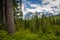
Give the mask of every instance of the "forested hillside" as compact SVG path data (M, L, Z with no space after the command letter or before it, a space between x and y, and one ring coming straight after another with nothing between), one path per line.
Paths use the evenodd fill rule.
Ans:
M21 0L17 1L18 0L1 0L0 3L0 40L60 40L60 14L56 15L51 14L53 15L47 17L46 16L43 12L41 16L42 17L38 16L37 12L34 13L36 14L30 17L26 17L23 19L22 5L22 1ZM19 5L17 3L21 3ZM20 6L20 8L18 7L19 6Z

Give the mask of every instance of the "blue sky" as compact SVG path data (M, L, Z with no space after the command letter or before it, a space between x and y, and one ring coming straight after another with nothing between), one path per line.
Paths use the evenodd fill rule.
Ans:
M56 11L57 12L59 8L59 2L60 2L60 0L55 0L54 2L53 0L22 0L22 10L24 15L29 12L31 12L34 13L36 10L37 12L42 12L44 10L48 12L48 11L55 14L54 11ZM55 10L53 11L53 10ZM56 14L58 14L56 13ZM53 7L53 8L52 7Z
M34 4L37 4L35 3L39 4L40 3L41 5L42 1L43 0L22 0L22 2L27 2L28 1Z
M42 4L42 0L27 0L33 4Z
M32 4L38 4L42 5L42 0L22 0L23 3L25 3L24 6L25 4L24 9L27 8L35 9L34 8L36 7L31 7L29 3L27 2L30 2Z

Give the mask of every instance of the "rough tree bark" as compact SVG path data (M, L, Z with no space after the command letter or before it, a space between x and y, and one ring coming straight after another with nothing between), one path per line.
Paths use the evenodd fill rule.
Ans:
M8 30L9 34L14 34L15 32L14 22L14 18L13 14L14 16L13 9L13 5L12 0L6 0L6 5L7 5L6 9L7 9L6 13L7 17L7 22Z

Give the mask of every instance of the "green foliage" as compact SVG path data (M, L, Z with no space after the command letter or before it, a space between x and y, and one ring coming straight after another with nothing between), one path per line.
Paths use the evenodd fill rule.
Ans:
M20 28L19 32L18 30L14 35L11 35L7 34L7 32L3 30L0 30L0 39L3 40L60 40L60 36L58 35L57 37L56 34L53 29L49 29L49 30L45 32L47 33L43 33L42 30L38 31L37 33L33 33L28 29L24 30L26 29ZM60 32L59 30L58 32ZM49 33L48 34L48 32L49 32Z
M42 22L41 21L42 21L40 18L38 20L40 21L38 21L40 25L39 25L39 28L37 32L35 32L36 31L36 20L35 19L31 19L31 20L23 20L24 22L26 22L25 26L26 25L26 29L24 29L24 26L21 25L21 22L19 20L16 20L15 25L16 25L16 30L18 30L18 31L16 31L16 33L14 35L10 35L6 31L3 30L0 30L0 40L60 40L60 25L57 25L57 24L51 24L52 23L52 20L49 20L49 18L44 18L43 22L44 24L41 25ZM57 22L58 23L58 21L55 20L55 23ZM24 25L24 24L23 25Z
M6 31L2 30L0 30L0 40L8 40L8 37L10 36L8 36Z
M16 4L16 0L12 0L13 2L13 4L14 8L18 7L17 2Z
M38 18L38 16L36 14L35 17L30 20L25 20L27 19L23 20L22 18L18 18L24 16L22 15L22 11L21 13L20 11L21 15L18 15L16 14L20 12L16 12L14 16L18 19L15 19L15 26L17 31L16 32L14 35L10 35L6 32L8 31L3 30L0 30L0 40L60 40L60 17L59 19L60 16L47 17L43 16L45 15L43 14L42 18ZM13 0L14 4L14 7L17 7L16 3L15 5L15 0ZM1 29L2 25L0 28ZM23 23L24 21L24 25ZM5 26L7 26L6 24ZM7 28L5 29L7 30Z

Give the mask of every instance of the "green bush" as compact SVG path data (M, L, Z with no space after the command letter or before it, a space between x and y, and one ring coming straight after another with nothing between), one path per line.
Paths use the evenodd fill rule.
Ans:
M9 37L6 31L2 30L0 30L0 40L7 40Z
M56 36L56 34L55 29L51 28L48 30L47 28L48 31L45 32L47 33L43 33L42 30L40 30L36 33L32 32L28 29L24 30L26 29L20 28L20 30L19 31L15 31L17 32L13 35L9 35L6 31L2 30L0 30L0 40L60 40L60 36ZM59 32L59 31L58 30L58 32ZM49 33L48 34L48 32L49 32Z

